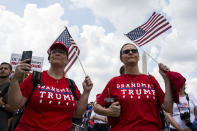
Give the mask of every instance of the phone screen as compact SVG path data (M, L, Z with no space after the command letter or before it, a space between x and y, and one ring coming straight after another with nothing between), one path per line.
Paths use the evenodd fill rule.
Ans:
M23 51L21 61L28 59L29 59L31 60L26 62L27 64L31 64L32 55L32 51Z

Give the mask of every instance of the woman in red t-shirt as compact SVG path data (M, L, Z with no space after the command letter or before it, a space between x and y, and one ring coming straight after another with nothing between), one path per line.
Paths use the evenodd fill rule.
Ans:
M48 71L43 71L41 77L41 82L44 84L39 86L38 84L34 91L32 83L33 77L31 73L20 85L18 81L24 73L28 73L31 69L31 65L26 63L29 59L22 61L16 68L15 73L11 81L9 91L9 104L17 109L23 107L28 100L28 104L25 107L24 111L16 128L15 131L70 131L72 124L72 116L80 118L85 111L88 103L88 98L93 85L89 77L87 75L83 83L84 92L80 96L80 92L75 84L75 93L73 93L70 89L68 80L65 77L64 69L68 63L68 47L64 43L60 42L56 42L48 49L50 67ZM77 98L72 94L76 94L76 95L79 100L74 99Z
M172 96L170 88L170 83L168 77L163 73L170 70L162 64L159 64L159 72L163 78L165 82L165 96L157 81L153 76L140 73L138 68L139 54L137 48L132 44L128 43L123 45L120 51L120 59L124 66L123 74L119 76L113 78L109 81L98 100L94 107L95 112L102 115L108 116L111 131L143 131L145 130L158 131L161 129L159 112L162 108L163 109L168 112L172 112ZM110 101L112 104L109 106Z

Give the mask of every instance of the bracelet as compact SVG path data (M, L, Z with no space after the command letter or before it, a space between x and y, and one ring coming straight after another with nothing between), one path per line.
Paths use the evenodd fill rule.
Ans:
M1 108L4 109L5 109L6 105L7 104L2 104Z

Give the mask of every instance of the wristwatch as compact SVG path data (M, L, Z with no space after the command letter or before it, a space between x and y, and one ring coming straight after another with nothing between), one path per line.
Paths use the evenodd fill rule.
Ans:
M7 104L2 104L1 108L4 109L5 109L6 105Z

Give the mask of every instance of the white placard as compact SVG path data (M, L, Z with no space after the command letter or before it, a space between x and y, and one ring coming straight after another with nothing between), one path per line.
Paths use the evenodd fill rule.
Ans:
M43 65L44 57L42 57L32 56L31 64L32 68L33 71L37 71L41 72L42 70ZM14 71L17 65L20 61L22 56L22 54L20 54L12 53L11 56L10 62L13 68Z

